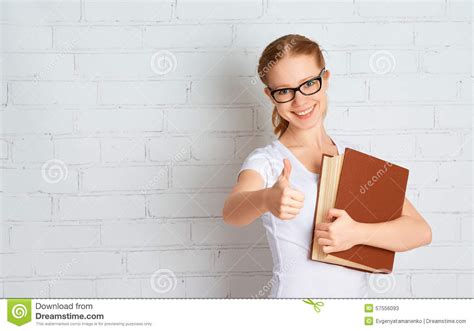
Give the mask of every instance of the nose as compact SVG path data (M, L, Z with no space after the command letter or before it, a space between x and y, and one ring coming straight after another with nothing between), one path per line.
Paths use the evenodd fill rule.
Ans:
M306 96L304 95L299 91L297 91L293 100L293 105L296 106L304 105L305 104L305 100Z

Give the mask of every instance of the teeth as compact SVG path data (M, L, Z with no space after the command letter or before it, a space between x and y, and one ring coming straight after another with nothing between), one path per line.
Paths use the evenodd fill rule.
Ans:
M307 114L311 112L312 111L314 106L312 106L312 107L307 110L306 110L302 112L296 112L297 115L302 116Z

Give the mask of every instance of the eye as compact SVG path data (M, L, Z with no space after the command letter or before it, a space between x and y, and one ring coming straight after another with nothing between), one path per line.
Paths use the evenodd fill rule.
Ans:
M290 90L288 89L282 89L281 91L280 89L277 93L277 94L282 95L288 94Z
M314 80L310 80L305 83L305 86L309 87L315 84L315 80L313 79Z

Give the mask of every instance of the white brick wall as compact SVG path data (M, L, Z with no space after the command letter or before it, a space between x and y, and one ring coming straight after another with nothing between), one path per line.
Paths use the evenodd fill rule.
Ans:
M238 168L250 151L271 141L271 105L262 92L262 84L254 82L258 56L269 41L288 33L300 33L318 41L326 52L327 67L331 70L330 105L325 127L337 138L347 140L380 157L386 157L410 169L408 196L433 227L433 243L427 247L396 255L395 271L386 290L372 289L372 297L473 297L472 160L472 80L471 9L469 1L442 0L420 1L283 1L279 0L211 1L168 0L116 1L78 0L33 2L1 0L0 115L1 272L0 295L7 297L254 297L269 284L271 273L271 255L260 222L238 229L225 225L220 216L225 197L235 181ZM164 278L170 285L166 291L158 288Z

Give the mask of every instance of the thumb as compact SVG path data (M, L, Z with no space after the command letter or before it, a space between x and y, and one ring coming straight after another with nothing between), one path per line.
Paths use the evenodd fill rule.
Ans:
M283 161L284 165L281 175L281 177L285 178L288 182L290 180L290 176L292 167L290 161L288 159L284 159Z

